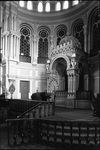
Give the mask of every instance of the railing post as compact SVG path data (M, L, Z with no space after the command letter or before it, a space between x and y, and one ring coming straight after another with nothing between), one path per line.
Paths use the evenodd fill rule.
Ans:
M10 145L9 138L9 122L7 120L7 135L8 141L8 145Z
M78 124L79 130L79 146L81 143L81 124L80 123Z
M87 124L87 137L86 142L88 146L89 143L89 124Z
M36 119L34 121L34 139L36 144L38 144L39 140L39 121L40 120Z
M13 130L13 135L14 143L12 144L16 145L17 143L16 138L17 140L17 135L16 131L17 133L16 128L16 122L13 122L14 130L13 128L14 132Z
M55 113L55 101L56 93L54 91L54 96L53 107L53 116Z

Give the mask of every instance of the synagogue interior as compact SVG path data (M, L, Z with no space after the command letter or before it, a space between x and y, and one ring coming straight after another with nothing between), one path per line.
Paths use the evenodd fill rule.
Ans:
M53 116L55 113L55 108L73 110L83 110L85 111L92 110L94 115L98 117L100 116L100 42L100 4L99 0L97 1L73 0L57 1L48 0L44 1L38 1L0 1L0 110L6 108L7 113L5 118L8 119L7 123L12 126L14 122L19 125L19 121L23 120L27 122L26 119L33 119L34 125L33 125L36 130L33 135L30 136L30 131L33 130L31 122L29 127L27 125L29 141L32 137L36 141L46 141L52 143L51 136L51 130L48 126L52 124L48 118L47 122L39 118L43 118ZM70 140L70 144L74 143L74 136L66 137L68 135L64 135L64 128L68 124L66 123L62 125L61 122L53 125L56 129L53 130L56 131L53 142L57 143L57 127L60 126L63 132L61 138L62 142L66 145L66 139ZM94 133L95 138L93 139L94 145L100 144L99 136L95 133L100 131L98 124L94 130L97 129ZM20 135L14 132L13 140L16 145L17 137L18 135L25 143L23 134ZM78 122L77 124L79 137L78 142L82 141L82 136L80 139L81 128ZM70 129L73 132L75 125L71 124ZM2 119L4 111L1 111L1 115L0 119ZM22 133L22 128L15 128L19 131ZM86 140L86 145L88 145L90 137ZM87 129L87 124L85 124L87 133L86 136L89 136ZM35 123L37 123L39 128L36 128ZM10 136L8 133L9 141L10 144ZM11 116L12 113L13 118L7 116ZM45 129L47 133L43 133ZM38 131L38 135L37 137L36 131ZM10 119L16 119L14 120L8 120ZM24 134L26 137L26 132Z

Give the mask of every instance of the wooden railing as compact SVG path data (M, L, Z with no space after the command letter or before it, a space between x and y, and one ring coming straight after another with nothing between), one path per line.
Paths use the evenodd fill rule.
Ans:
M67 91L56 91L55 96L58 97L63 97L61 98L65 97L66 99L67 95Z
M16 118L18 114L19 115L27 110L31 108L41 102L39 101L35 100L37 101L33 100L35 101L31 100L27 100L15 99L10 99L9 102L9 116L12 115L14 115Z
M100 143L100 124L97 122L73 121L64 121L41 119L32 119L22 118L18 119L10 119L6 120L8 128L8 144L9 146L14 145L27 144L41 143L45 145L59 146L66 148L69 146L72 147L70 146L84 147L98 147Z
M92 101L94 97L95 100L95 97L92 91L77 91L76 94L76 99L80 100L84 100L82 99L87 100L88 100Z
M41 118L50 116L54 115L55 110L54 106L54 102L40 102L40 103L35 106L34 106L23 113L16 117L19 118Z

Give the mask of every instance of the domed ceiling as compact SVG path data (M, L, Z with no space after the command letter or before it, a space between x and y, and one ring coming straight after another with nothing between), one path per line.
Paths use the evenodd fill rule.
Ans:
M58 11L65 10L76 5L77 5L82 2L81 0L77 0L69 1L68 0L62 1L52 1L46 0L48 1L14 1L20 5L18 6L25 8L29 10L37 10L39 12L45 12Z

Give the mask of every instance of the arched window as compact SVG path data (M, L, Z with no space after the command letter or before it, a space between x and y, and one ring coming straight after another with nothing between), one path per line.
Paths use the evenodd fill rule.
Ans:
M43 12L43 4L44 3L40 2L38 4L38 12Z
M66 28L62 27L58 29L57 34L57 44L58 46L62 38L64 38L66 36L66 32L67 32Z
M93 20L95 21L92 22L93 34L93 48L96 52L97 50L97 54L100 49L100 11L99 14L97 14Z
M79 0L73 0L72 3L73 6L78 4L79 2Z
M25 3L24 5L25 2L23 1L19 1L19 5L22 7L24 7Z
M20 40L20 61L25 62L31 62L30 51L30 30L26 27L22 27L20 31L21 35Z
M33 9L33 5L32 1L28 1L27 4L27 9L32 10Z
M69 7L69 2L68 1L64 1L63 4L63 9L68 9Z
M84 31L83 27L84 25L82 20L77 20L74 25L73 30L73 36L77 38L79 41L81 45L82 49L83 52L84 50Z
M60 11L61 9L61 4L62 3L58 2L56 4L56 11Z
M45 64L48 57L48 31L46 29L42 29L39 33L39 37L38 50L38 63L44 63Z
M100 8L99 7L95 9L94 9L93 13L91 13L90 28L90 35L91 39L89 40L91 41L90 44L91 42L90 49L90 56L94 56L98 54L98 52L100 49Z
M46 12L50 12L50 2L46 2L45 10Z

